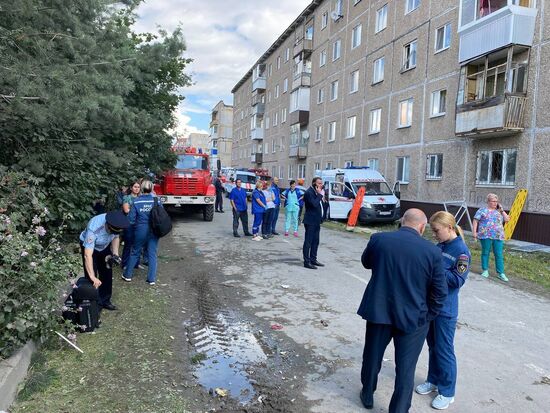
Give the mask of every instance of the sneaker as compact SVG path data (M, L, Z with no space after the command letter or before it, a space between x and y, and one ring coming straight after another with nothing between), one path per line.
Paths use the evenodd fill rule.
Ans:
M448 397L440 395L437 395L433 400L431 404L431 405L434 409L441 410L447 409L450 405L450 404L454 402L454 397Z
M294 237L298 237L298 232L295 232L293 233Z
M141 269L139 270L143 270L146 269L144 265L139 264L136 268Z
M290 234L287 232L285 232L284 235L286 237Z
M273 235L277 236L281 234L277 232L272 232L272 236Z
M147 282L150 286L154 286L155 284L155 282L153 281L149 282L148 280Z
M417 393L421 395L425 395L435 391L437 391L437 386L427 381L415 387L416 394Z
M253 236L252 240L256 241L260 241L263 240L262 236L258 235L254 235L256 236Z
M509 280L507 276L503 273L499 273L501 274L498 274L498 278L503 281L506 282L510 281Z
M481 274L482 277L487 278L489 277L489 273L488 270L484 270Z
M128 278L123 275L121 277L124 281L129 282L133 281L132 280L131 278Z

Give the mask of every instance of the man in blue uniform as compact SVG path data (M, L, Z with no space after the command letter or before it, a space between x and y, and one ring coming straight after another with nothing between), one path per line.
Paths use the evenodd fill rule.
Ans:
M237 179L235 183L237 185L232 190L229 196L230 202L232 207L233 215L233 233L234 237L241 237L238 233L239 219L241 220L242 225L245 236L251 236L253 235L249 232L248 225L247 198L246 191L241 187L242 183L241 179Z
M303 246L303 251L304 267L310 269L317 269L318 266L325 266L317 260L317 254L320 236L320 227L322 222L323 210L321 203L323 198L322 193L323 183L320 177L313 178L311 187L306 190L304 196L304 200L305 212L303 222L305 229L305 234Z
M122 261L118 255L120 241L119 236L129 225L129 221L122 211L112 211L105 214L101 214L96 216L90 220L86 228L80 235L80 241L81 251L85 276L90 280L94 287L98 289L99 301L99 305L108 310L116 310L116 306L111 303L112 289L112 271L111 264L115 263L118 264Z
M395 385L389 408L389 413L407 413L411 404L416 364L429 328L429 323L439 314L447 296L447 288L440 250L432 243L422 238L427 222L425 214L417 209L410 209L403 215L401 228L393 232L373 234L361 258L364 267L372 270L372 275L366 289L358 312L367 322L361 377L363 387L360 394L361 401L366 409L373 409L373 395L376 389L378 374L380 370L384 352L391 339L394 340L396 372Z

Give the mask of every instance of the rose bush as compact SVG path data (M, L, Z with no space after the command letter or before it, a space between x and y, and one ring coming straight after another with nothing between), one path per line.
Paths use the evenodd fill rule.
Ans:
M30 339L38 339L48 336L59 321L60 292L77 273L80 269L79 256L60 243L64 228L63 224L56 228L52 228L53 224L49 219L49 211L43 206L41 193L29 180L18 174L9 174L0 179L0 358L7 357Z

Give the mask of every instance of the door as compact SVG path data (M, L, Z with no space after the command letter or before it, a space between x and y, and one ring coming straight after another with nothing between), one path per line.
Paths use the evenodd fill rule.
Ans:
M353 203L353 198L349 198L345 196L349 191L343 183L337 182L330 182L328 186L329 186L329 206L330 204L329 213L331 219L346 219L350 210L351 210Z

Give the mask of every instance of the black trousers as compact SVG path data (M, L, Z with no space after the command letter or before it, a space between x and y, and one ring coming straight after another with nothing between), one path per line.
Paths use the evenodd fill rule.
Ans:
M385 350L392 338L394 342L395 352L395 381L394 390L389 407L389 413L408 413L411 404L416 365L429 329L429 322L412 333L405 333L390 325L379 324L367 322L361 374L363 389L367 396L371 396L376 390L378 377Z
M272 227L273 219L275 208L269 208L265 210L262 223L262 235L270 235L272 232Z
M320 234L320 225L304 224L305 230L305 234L303 246L303 254L304 264L309 264L313 262L317 261L317 254L319 242Z
M96 277L102 282L98 289L99 299L99 304L102 306L111 303L112 291L112 269L108 268L105 260L107 256L111 255L110 245L102 251L94 250L92 257L94 270ZM86 269L84 251L85 249L82 243L80 243L84 272L86 278L91 281L91 278Z
M219 191L216 191L215 208L216 211L223 211L223 192Z
M249 234L248 223L248 212L247 210L241 211L237 211L233 208L233 232L235 235L238 231L239 221L240 218L242 224L243 230L245 235Z

